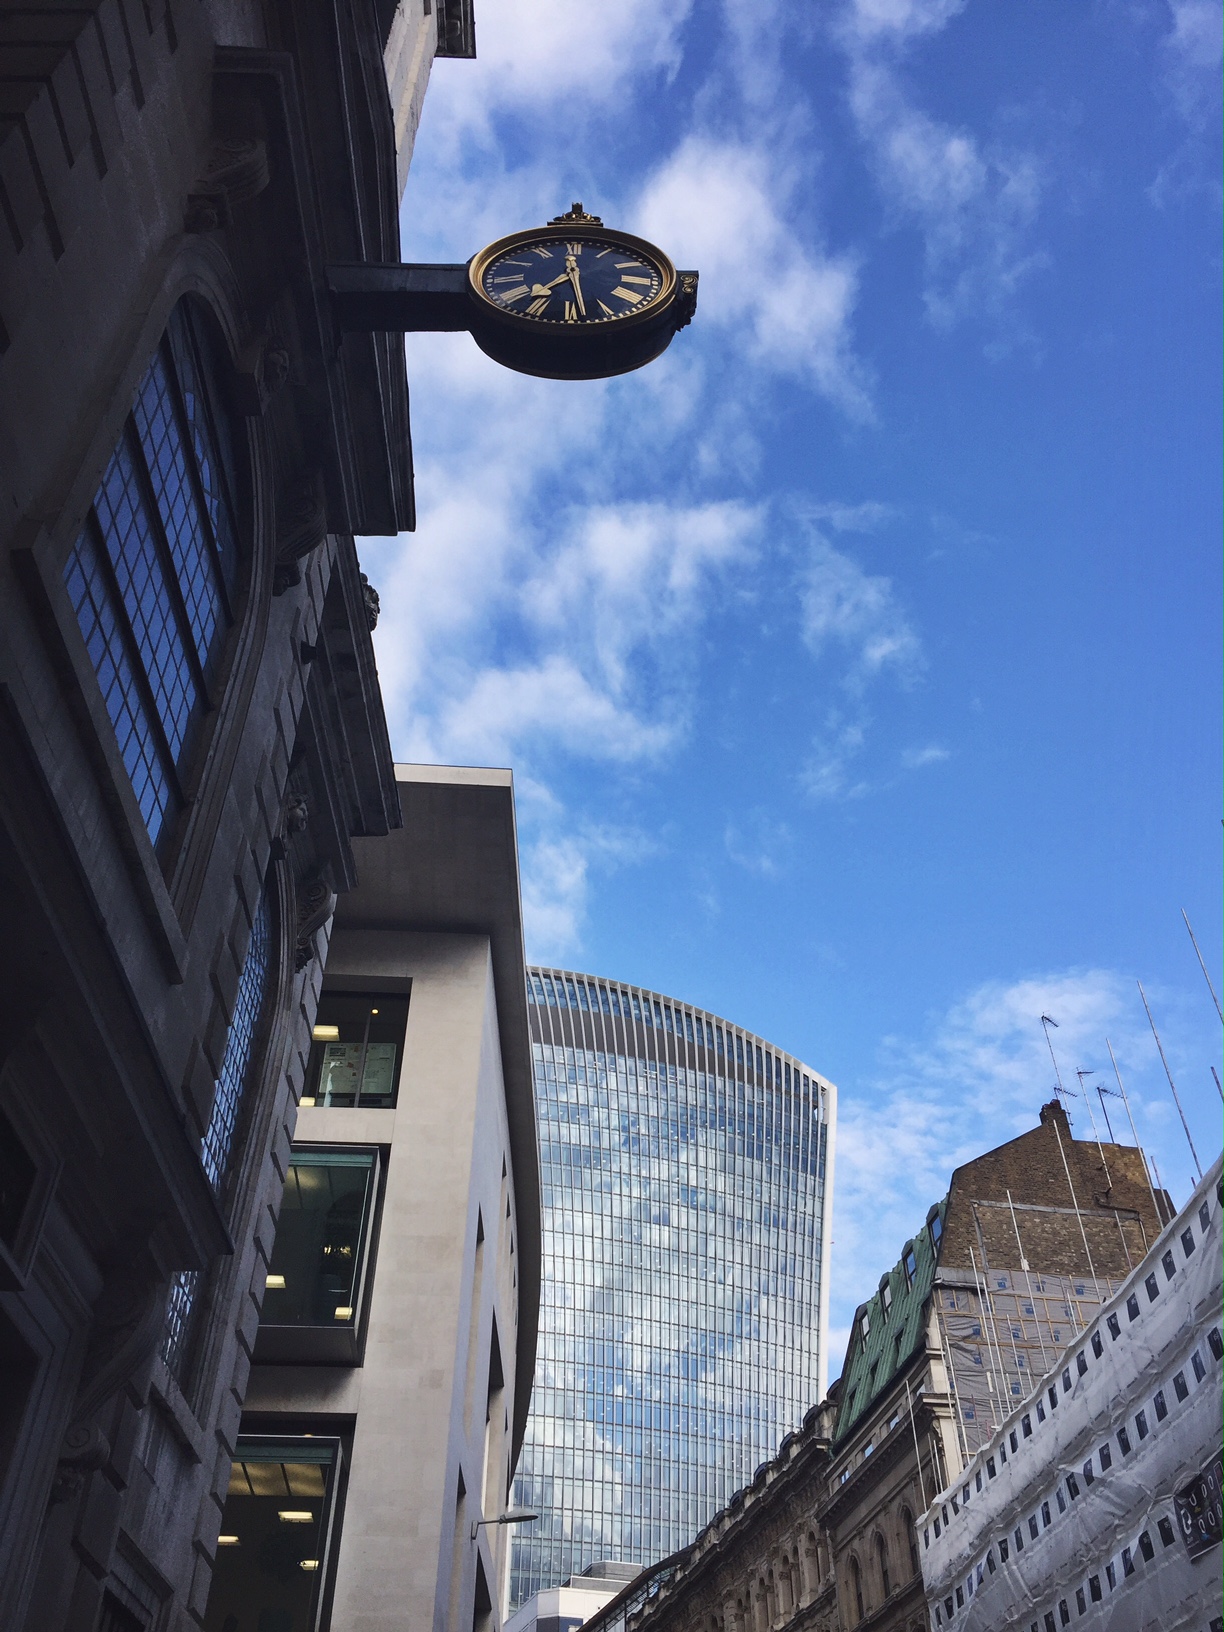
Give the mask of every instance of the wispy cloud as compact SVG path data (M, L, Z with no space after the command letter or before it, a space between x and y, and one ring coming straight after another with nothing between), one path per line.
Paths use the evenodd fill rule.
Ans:
M1157 57L1160 86L1184 126L1183 136L1147 191L1152 202L1162 208L1180 195L1204 189L1218 201L1221 191L1218 162L1219 130L1222 98L1221 65L1224 58L1224 15L1217 0L1170 0L1166 14L1171 24L1161 40Z
M1036 1125L1039 1106L1053 1096L1055 1075L1039 1019L1045 1013L1059 1021L1053 1040L1065 1085L1077 1090L1076 1068L1094 1068L1101 1073L1090 1081L1115 1085L1104 1040L1111 1038L1145 1146L1154 1151L1168 1183L1189 1161L1133 980L1110 969L1073 969L980 984L933 1022L924 1040L884 1039L879 1075L853 1092L842 1085L837 1141L833 1267L834 1320L845 1322L899 1255L904 1240L920 1226L930 1205L944 1195L955 1167ZM1202 1033L1193 1015L1207 1007L1166 991L1159 1000L1181 1049L1174 1064L1189 1058ZM1075 1137L1092 1138L1093 1123L1107 1137L1100 1103L1076 1096L1069 1103ZM1114 1135L1131 1142L1124 1112L1115 1119Z
M951 757L948 749L935 743L918 747L912 747L902 751L901 760L903 767L910 770L919 769L946 761Z
M802 174L779 162L777 152L755 144L694 134L686 138L650 180L635 211L635 222L646 237L670 243L682 264L701 268L701 321L718 328L728 341L771 375L797 378L809 384L855 420L869 419L872 413L868 379L852 348L851 321L858 293L857 265L848 254L829 254L801 238L789 196Z
M970 315L1001 317L1024 280L1045 263L1045 254L1030 242L1043 191L1043 170L1035 154L999 140L985 140L970 130L934 118L914 103L901 68L907 50L915 41L943 30L964 8L965 0L852 0L842 14L840 34L848 59L850 108L884 198L897 224L913 223L923 236L925 271L924 301L930 321L945 328Z
M778 878L786 868L795 838L789 825L757 806L738 821L728 823L724 832L724 843L727 854L734 863L749 872L766 879Z

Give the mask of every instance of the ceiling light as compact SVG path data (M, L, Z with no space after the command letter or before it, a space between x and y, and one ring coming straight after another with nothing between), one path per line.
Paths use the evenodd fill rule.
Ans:
M314 1096L303 1095L299 1101L299 1106L303 1108L313 1108L316 1104L316 1100Z
M313 1512L309 1510L280 1510L277 1517L284 1523L312 1523L314 1519Z
M319 1565L319 1559L304 1559L300 1561L300 1567L303 1571L310 1572L318 1571Z
M240 1538L236 1535L226 1534L218 1535L217 1544L219 1547L226 1546L238 1546L240 1543Z
M340 1041L340 1031L338 1026L333 1024L315 1024L312 1029L312 1038L317 1041Z
M271 1273L265 1276L265 1286L266 1290L284 1290L286 1285L284 1274L273 1274Z
M379 1015L379 1008L372 1008L370 1011L371 1015Z
M353 1310L351 1306L339 1306L335 1308L334 1317L336 1320L347 1321L353 1319Z

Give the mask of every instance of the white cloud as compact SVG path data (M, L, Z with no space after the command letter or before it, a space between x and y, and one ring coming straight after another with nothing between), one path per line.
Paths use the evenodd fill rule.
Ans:
M670 76L680 64L680 36L691 10L691 0L660 6L653 0L621 0L615 5L590 5L587 0L482 0L476 19L478 54L475 62L439 62L432 68L428 116L454 136L457 129L485 131L490 115L501 108L526 108L538 117L548 104L565 104L566 118L557 127L558 146L573 141L567 132L594 110L603 111L627 100L627 85L644 75ZM582 163L580 152L573 152L569 161Z
M835 645L851 657L845 684L857 692L886 669L892 669L903 681L912 679L923 667L921 644L898 601L889 576L868 573L855 561L818 534L812 539L801 591L803 639L817 658Z
M850 324L858 292L857 268L851 256L828 255L803 243L790 202L791 178L772 152L744 143L690 135L650 180L634 213L636 231L667 245L681 265L697 267L701 274L698 322L724 330L752 362L774 374L798 378L810 384L855 420L871 417L867 379L851 348Z
M951 757L949 749L936 744L924 745L903 750L901 757L902 766L907 769L918 769L946 761Z
M1218 164L1218 132L1221 109L1221 64L1224 57L1224 17L1218 0L1170 0L1167 10L1173 24L1160 43L1158 60L1161 84L1185 126L1184 139L1162 167L1149 190L1149 197L1160 207L1176 196L1204 188L1218 201L1220 191Z
M856 57L851 68L851 106L885 198L900 218L913 220L923 235L926 269L925 302L931 321L945 326L970 313L1001 313L1024 280L1045 261L1043 253L1028 248L1028 235L1037 215L1042 191L1041 171L1035 155L996 143L985 146L971 133L937 121L911 104L894 69L878 58Z
M827 719L824 730L814 738L800 780L808 795L817 802L829 802L860 797L870 789L866 779L851 777L851 765L862 751L866 737L867 718L861 715L846 720L838 710L831 710Z
M966 0L852 0L845 17L844 26L858 43L901 42L940 30L965 7Z
M1100 1100L1078 1096L1077 1068L1096 1068L1089 1082L1115 1087L1105 1040L1111 1039L1145 1147L1155 1154L1165 1180L1184 1199L1189 1157L1134 982L1111 969L1071 969L1014 980L984 982L948 1010L920 1043L885 1038L881 1073L856 1092L841 1083L836 1161L833 1278L834 1317L845 1321L899 1255L902 1244L924 1221L927 1209L944 1195L955 1167L1037 1125L1039 1106L1053 1097L1055 1074L1040 1022L1043 1013L1059 1022L1052 1034L1063 1082L1076 1096L1067 1101L1075 1138L1092 1138L1094 1124L1107 1137ZM1198 1017L1207 1004L1163 991L1157 1000L1168 1029L1161 1032L1178 1074L1209 1035ZM1213 1084L1192 1100L1183 1081L1182 1094L1218 1149L1218 1103ZM1119 1142L1130 1143L1129 1125L1122 1107L1111 1101L1112 1128Z
M788 861L794 837L789 825L773 817L763 809L758 808L748 812L741 821L728 823L724 833L724 845L729 858L747 871L763 878L774 879L783 872Z

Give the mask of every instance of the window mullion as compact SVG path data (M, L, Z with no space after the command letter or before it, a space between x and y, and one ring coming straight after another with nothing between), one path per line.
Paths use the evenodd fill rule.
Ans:
M212 699L196 646L196 641L183 593L178 570L166 533L166 524L157 498L144 449L134 418L130 414L126 430L130 438L137 475L152 523L153 539L185 655L197 690L206 709L212 706Z
M85 524L94 531L94 543L101 570L105 577L113 612L127 653L134 683L140 695L159 757L173 796L180 807L185 801L181 782L152 686L102 529L92 505Z

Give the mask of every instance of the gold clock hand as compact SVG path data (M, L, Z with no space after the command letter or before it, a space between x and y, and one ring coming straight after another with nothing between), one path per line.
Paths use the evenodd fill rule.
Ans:
M566 260L567 274L571 282L580 316L585 319L587 315L580 283L580 278L576 260L573 255L569 255Z
M531 294L536 297L549 295L556 286L570 277L570 272L568 270L547 284L536 284L532 287Z

